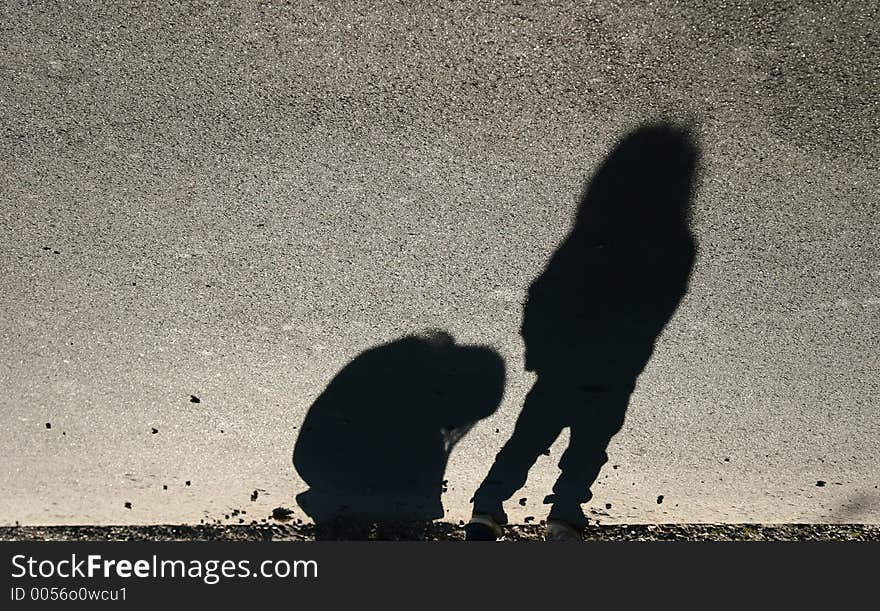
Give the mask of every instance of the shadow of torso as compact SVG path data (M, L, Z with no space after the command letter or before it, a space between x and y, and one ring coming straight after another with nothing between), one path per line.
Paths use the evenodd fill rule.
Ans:
M523 318L522 333L526 349L526 369L561 383L631 389L653 353L656 340L676 309L687 288L688 279L694 258L695 246L688 235L645 235L640 232L623 232L606 225L575 230L552 258L544 272L530 287Z

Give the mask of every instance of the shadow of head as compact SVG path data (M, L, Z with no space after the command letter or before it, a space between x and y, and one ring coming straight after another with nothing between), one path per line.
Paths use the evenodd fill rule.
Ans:
M578 214L575 230L586 228L595 232L615 233L620 237L635 234L644 237L686 233L688 229L690 204L700 153L694 136L687 127L668 123L652 123L643 125L622 138L594 174L584 190Z
M308 410L293 452L293 464L310 489L296 497L300 506L318 524L343 519L363 522L422 521L443 517L441 500L446 464L453 446L477 421L493 413L502 399L505 377L503 360L489 348L457 345L449 334L433 331L420 336L410 336L366 350L341 370Z

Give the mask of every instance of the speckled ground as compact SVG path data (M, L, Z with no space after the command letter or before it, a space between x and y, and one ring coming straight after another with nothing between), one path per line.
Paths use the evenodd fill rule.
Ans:
M467 519L470 498L513 424L532 379L523 369L519 328L523 293L567 232L582 184L622 135L648 120L690 121L704 153L693 219L700 253L687 295L643 374L587 511L604 523L880 522L880 360L880 213L877 2L480 2L206 2L126 4L70 0L62 3L6 2L0 20L0 370L2 525L238 523L242 509L259 516L287 504L305 487L291 464L291 452L306 409L340 368L370 346L430 327L446 328L459 342L491 345L507 360L507 387L503 405L459 443L447 466L446 520ZM565 436L540 460L510 508L512 521L541 520Z

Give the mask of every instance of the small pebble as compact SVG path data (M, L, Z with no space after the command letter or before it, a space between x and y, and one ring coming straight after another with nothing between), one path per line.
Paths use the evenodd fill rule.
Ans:
M281 507L277 507L273 509L271 518L272 517L279 519L287 518L295 512L287 508Z

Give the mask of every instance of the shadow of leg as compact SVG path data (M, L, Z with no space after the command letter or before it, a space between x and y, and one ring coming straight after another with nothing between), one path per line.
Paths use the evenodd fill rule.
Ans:
M548 519L563 521L582 529L587 523L581 505L592 498L591 488L608 458L606 451L609 442L622 427L629 398L629 392L587 392L584 401L584 405L572 411L573 419L570 423L570 442L559 463L561 473L554 486L552 495L544 500L553 503Z
M507 516L503 509L503 503L525 484L529 471L540 455L547 451L558 436L565 423L561 417L563 411L549 385L543 382L539 378L527 396L511 437L499 452L489 472L474 496L474 513L491 515L498 524L506 524Z

